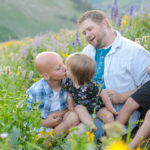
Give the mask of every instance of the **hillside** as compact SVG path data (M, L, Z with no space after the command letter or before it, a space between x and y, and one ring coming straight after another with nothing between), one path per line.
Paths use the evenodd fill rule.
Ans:
M77 1L69 0L17 0L0 0L0 31L0 41L4 41L12 39L18 39L29 36L34 36L38 34L43 33L50 31L58 31L63 28L72 29L72 28L76 28L76 21L80 14L86 10L91 8L89 4L84 3L84 6L82 0L75 0Z
M120 14L124 14L130 11L129 10L129 9L132 4L134 6L134 10L136 13L139 12L143 13L144 12L150 12L150 0L85 0L85 1L90 3L93 7L93 8L98 9L99 9L105 12L109 15L110 15L111 9L115 1L118 3L119 11Z

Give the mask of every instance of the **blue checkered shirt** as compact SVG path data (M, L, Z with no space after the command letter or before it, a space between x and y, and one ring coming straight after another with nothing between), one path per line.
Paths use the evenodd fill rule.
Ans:
M42 79L32 85L27 91L28 100L27 101L29 111L30 109L31 111L32 107L35 103L35 102L39 102L39 111L40 109L42 119L46 119L51 112L52 114L51 109L51 105L54 94L52 89L50 87L47 81L48 80L46 80L42 78ZM60 106L60 110L57 111L61 111L65 109L66 109L67 105L67 93L68 92L64 91L64 86L65 80L63 80L61 86L60 93L59 91Z

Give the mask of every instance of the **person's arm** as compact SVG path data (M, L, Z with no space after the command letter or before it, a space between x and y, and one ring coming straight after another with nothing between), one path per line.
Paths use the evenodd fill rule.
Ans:
M107 89L104 90L108 95L113 105L114 104L120 104L125 102L127 98L135 92L136 92L139 87L131 91L122 93L117 93L117 92L113 90Z
M102 90L99 96L100 96L104 104L108 111L110 111L112 114L117 115L117 113L115 109L114 109L112 104L108 95L105 91L106 90Z
M67 96L68 109L71 111L75 110L74 109L74 102L72 98L72 96L69 92Z

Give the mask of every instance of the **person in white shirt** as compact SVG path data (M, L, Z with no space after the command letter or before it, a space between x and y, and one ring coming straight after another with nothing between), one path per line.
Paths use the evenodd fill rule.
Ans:
M142 85L150 79L150 77L146 71L150 63L150 53L143 48L143 47L136 43L132 41L121 36L120 33L112 29L112 28L104 13L98 10L91 10L86 12L82 15L78 21L79 27L86 40L89 44L84 48L83 53L84 53L92 57L96 62L96 73L93 79L102 84L103 84L103 88L108 94L113 104L117 104L113 107L115 107L116 111L119 112L127 98L136 91L138 87ZM131 130L136 126L136 122L139 118L141 114L137 111L134 111L132 115L131 126ZM104 117L114 117L104 114Z

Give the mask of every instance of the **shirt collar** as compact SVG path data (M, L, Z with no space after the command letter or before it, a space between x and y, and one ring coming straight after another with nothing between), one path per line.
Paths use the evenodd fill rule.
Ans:
M42 79L43 87L47 95L48 94L52 94L53 92L52 88L51 90L49 83L48 85L48 81L43 78ZM64 80L62 80L60 92L60 95L63 91L65 82L65 78Z

